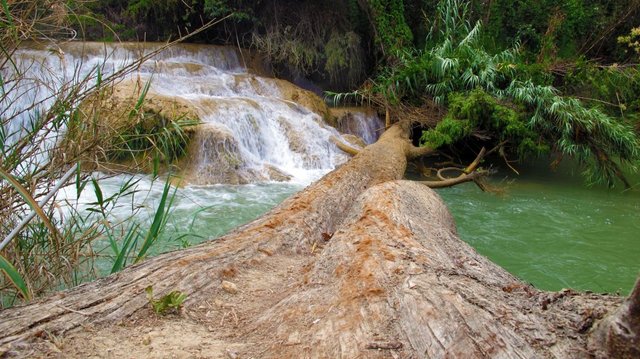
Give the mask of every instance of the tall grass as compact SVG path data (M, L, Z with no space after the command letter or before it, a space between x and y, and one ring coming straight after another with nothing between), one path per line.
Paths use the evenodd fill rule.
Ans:
M76 38L76 33L67 23L74 10L70 5L81 6L83 1L69 2L60 0L0 1L0 138L0 242L22 222L27 222L0 251L0 307L9 306L53 290L74 285L96 277L94 262L98 254L93 249L96 240L106 240L113 251L113 271L121 270L129 263L142 260L163 232L175 194L167 182L151 223L134 220L142 214L134 196L141 190L136 179L129 179L112 194L108 195L103 191L99 175L81 171L80 159L110 152L136 152L131 143L142 143L152 156L173 159L184 150L185 134L182 128L187 121L178 121L143 132L139 131L122 139L123 146L117 147L118 141L111 141L107 148L96 139L83 144L82 150L74 153L63 151L60 147L70 124L82 122L81 109L91 103L88 98L112 86L125 76L138 69L141 64L175 42L169 43L143 55L110 74L101 64L87 71L81 70L83 64L75 64L70 77L60 81L55 69L47 69L53 76L42 78L29 78L28 66L45 66L36 62L24 64L17 55L26 40L50 44L53 50L50 56L64 56L53 40ZM33 103L20 108L16 106L16 99L35 93ZM87 205L79 199L90 190L97 200ZM144 101L144 96L140 96L131 116L137 116ZM75 199L63 194L62 187L75 189ZM113 216L116 207L121 214L123 208L130 208L128 216ZM180 41L216 23L212 22L176 41ZM62 181L63 174L77 168L74 176ZM27 221L35 210L37 217ZM158 178L156 167L153 178Z

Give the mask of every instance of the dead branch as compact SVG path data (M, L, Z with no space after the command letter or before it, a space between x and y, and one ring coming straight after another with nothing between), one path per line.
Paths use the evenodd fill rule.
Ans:
M362 149L345 143L339 139L334 136L330 136L330 141L336 145L339 149L348 154L352 156L359 154L361 150Z
M432 188L441 188L450 187L459 184L473 181L482 191L487 191L486 186L480 182L480 179L490 174L489 170L478 169L478 167L483 158L489 153L493 152L495 148L488 152L484 146L474 160L474 161L465 168L451 167L439 168L436 174L439 180L429 181L420 181L418 182ZM445 177L443 173L449 171L457 171L462 173L455 177Z

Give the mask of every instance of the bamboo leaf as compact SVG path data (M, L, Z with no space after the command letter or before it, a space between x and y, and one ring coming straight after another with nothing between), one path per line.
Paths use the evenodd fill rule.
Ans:
M151 83L151 79L149 79L145 84L142 90L134 107L130 113L130 117L132 117L138 114L139 114L148 92L150 88Z
M104 202L103 198L103 194L99 184L95 178L92 178L92 183L94 188L94 192L96 196L96 200L95 204L99 205L102 210Z
M170 182L167 178L161 198L155 213L153 221L142 244L135 261L137 263L145 257L147 252L155 242L161 233L166 220L167 210L171 205L167 206L167 200L169 196L169 192L171 188Z
M83 179L80 165L78 162L76 173L75 183L76 191L76 200L78 200L87 183L87 181Z
M122 249L118 253L111 269L111 273L115 273L123 269L126 265L126 260L131 252L135 246L140 235L139 230L139 224L133 222L129 227L123 241Z
M0 255L0 268L5 274L9 280L18 290L22 297L26 300L31 300L31 295L29 289L25 281L15 267L11 263L6 260L4 256Z
M96 84L96 88L100 87L100 86L102 83L103 82L101 69L100 66L97 66L97 73Z
M9 182L11 186L15 189L29 207L38 215L49 231L51 236L57 236L58 233L56 229L51 223L48 216L46 215L44 211L37 202L32 196L27 189L20 184L12 175L6 172L0 168L0 176Z

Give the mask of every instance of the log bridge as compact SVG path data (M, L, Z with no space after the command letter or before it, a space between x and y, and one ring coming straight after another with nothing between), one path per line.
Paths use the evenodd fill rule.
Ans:
M429 149L413 147L408 138L408 126L396 125L385 132L379 141L359 151L351 160L259 218L217 239L183 250L163 254L127 268L121 272L0 313L0 352L8 356L45 356L55 352L64 357L110 356L141 357L193 356L218 358L640 358L640 284L628 298L566 290L554 293L538 290L500 268L459 239L452 216L436 193L422 183L402 180L409 159L430 153ZM180 313L159 317L152 311L145 290L150 285L157 297L178 289L188 296ZM161 353L152 351L160 336L173 345ZM195 344L198 351L185 351Z

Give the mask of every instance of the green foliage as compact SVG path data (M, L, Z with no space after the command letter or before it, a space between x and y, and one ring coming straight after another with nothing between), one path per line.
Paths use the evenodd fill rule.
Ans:
M351 23L351 19L363 19L356 2L350 1L307 1L287 3L277 3L272 6L266 6L260 14L260 20L256 20L258 26L251 32L251 45L266 55L275 66L275 70L290 75L312 77L326 83L327 77L331 86L342 88L359 84L363 76L367 60L364 55L364 48L367 44L363 42L362 30L356 29L363 26L358 20Z
M376 80L377 85L373 90L381 93L393 103L413 97L418 98L425 93L431 95L437 104L446 105L449 93L475 89L479 87L491 92L498 92L508 85L509 79L515 75L518 47L492 55L485 51L479 41L481 26L479 22L472 26L468 21L468 2L459 0L447 0L439 2L438 11L439 16L431 28L429 48L421 51L406 51L398 55L399 64L389 69Z
M146 234L136 257L135 262L139 262L145 258L149 250L159 238L165 227L170 214L169 210L172 206L175 195L175 188L171 195L169 195L171 187L169 180L167 180L164 187L163 192L151 224Z
M4 256L0 255L0 270L5 274L7 278L16 288L19 292L22 297L26 300L31 300L31 293L25 281L19 272Z
M367 2L372 19L373 24L376 30L375 43L388 55L393 55L411 45L413 40L413 35L409 27L406 22L404 12L404 1L400 0L368 0Z
M4 14L4 16L7 18L2 20L7 23L2 25L5 26L9 28L14 28L15 26L13 16L11 13L7 0L2 0L1 3Z
M203 2L198 0L106 0L98 1L83 2L83 9L75 14L73 20L76 30L91 39L99 39L107 41L120 40L144 40L148 41L167 40L171 38L176 38L203 24L210 18L203 18Z
M332 33L330 38L324 47L324 51L326 59L324 69L329 75L332 83L340 83L346 74L348 84L354 86L358 80L362 78L364 70L362 65L364 60L361 45L361 39L356 33L351 31L344 34Z
M160 199L156 207L152 222L147 226L134 219L130 219L126 229L122 228L121 223L113 221L112 211L120 206L123 199L137 193L137 186L139 181L131 177L122 184L118 190L109 197L105 197L98 181L92 178L92 185L96 201L90 203L86 211L98 215L93 218L95 229L104 234L113 253L113 262L111 273L117 272L123 269L131 259L135 263L144 259L159 237L164 233L171 211L175 197L176 190L171 191L170 179L166 180Z
M179 291L173 291L164 296L157 300L153 298L153 290L152 286L148 286L145 290L148 300L151 305L154 312L159 315L164 315L170 313L179 311L183 303L187 299L187 295Z
M158 158L164 162L169 163L180 158L184 155L190 139L185 129L200 123L196 120L186 119L164 119L153 113L145 113L141 115L142 119L133 126L125 129L115 139L112 146L107 153L109 158L114 160L139 159L140 158L149 160Z
M449 98L449 110L446 117L433 129L424 132L421 139L422 145L434 148L439 148L445 145L452 145L460 141L467 139L474 133L494 134L496 142L506 142L516 145L515 152L522 157L528 155L536 155L550 151L548 145L540 141L538 134L529 127L521 109L516 109L501 103L494 97L479 88L468 93L450 93Z
M602 182L612 186L616 177L625 180L618 162L626 164L634 171L640 159L640 145L632 129L596 108L586 108L578 99L561 97L554 87L544 84L536 84L521 63L518 46L495 54L488 53L480 43L481 26L478 21L473 27L469 22L468 3L460 0L442 0L438 7L438 17L431 27L430 48L420 51L405 51L399 58L399 63L379 76L371 91L382 94L391 104L403 101L417 101L425 95L431 96L436 104L449 107L451 113L440 131L424 134L423 143L442 146L459 140L461 135L468 133L466 125L451 125L453 120L470 121L470 126L476 129L490 130L498 141L507 140L513 144L517 154L538 153L548 148L578 159L585 167L585 174L590 182Z
M488 8L480 6L480 12L477 16L485 21L487 28L485 40L497 48L508 46L515 41L520 41L528 51L531 59L538 55L542 55L542 59L553 60L555 56L571 59L589 52L601 56L612 57L619 49L614 40L617 35L624 33L637 24L633 24L633 14L638 12L638 2L633 0L612 1L606 0L585 1L577 0L545 0L532 2L524 0L492 0ZM475 4L482 4L482 2L475 0Z
M613 187L616 176L624 181L624 175L617 162L628 165L629 170L636 172L640 158L640 144L634 131L627 125L607 115L597 108L586 108L578 99L559 96L551 86L538 86L529 81L513 81L507 92L512 94L513 100L526 106L530 114L529 125L553 144L555 149L566 155L576 158L584 165L584 174L590 183L602 183Z
M151 81L148 81L145 85L128 115L128 120L124 124L108 130L109 134L104 138L99 139L108 160L119 161L130 160L144 162L156 161L168 164L182 157L185 153L190 137L186 130L190 127L197 125L200 121L181 116L176 119L172 118L167 118L158 113L147 111L143 107ZM91 124L82 116L72 119L65 141L71 142L75 140L80 141L86 131L95 132L99 127L104 125L98 120ZM109 97L108 92L104 96ZM107 134L101 133L103 137Z
M204 0L204 12L212 18L221 18L231 14L231 18L235 20L254 20L253 12L249 2L240 0L239 1L229 0Z
M254 34L252 41L254 46L267 55L274 63L284 63L292 67L297 71L303 74L309 74L316 71L323 57L323 37L315 36L315 31L306 26L301 26L309 24L300 24L298 27L287 26L283 28L279 27L272 29L267 33L263 35Z
M632 29L628 35L618 37L617 42L621 44L626 45L629 49L633 50L636 54L640 55L640 27L636 27Z
M640 91L640 68L633 66L620 66L616 64L609 66L600 66L592 62L578 61L567 73L563 79L563 91L580 98L584 101L592 104L601 106L606 113L613 116L620 116L626 119L637 120L640 109L640 100L637 95Z
M440 148L444 146L456 144L455 143L466 138L471 134L473 129L471 123L466 120L458 120L451 117L446 117L433 129L423 132L421 139L421 144L433 148Z

